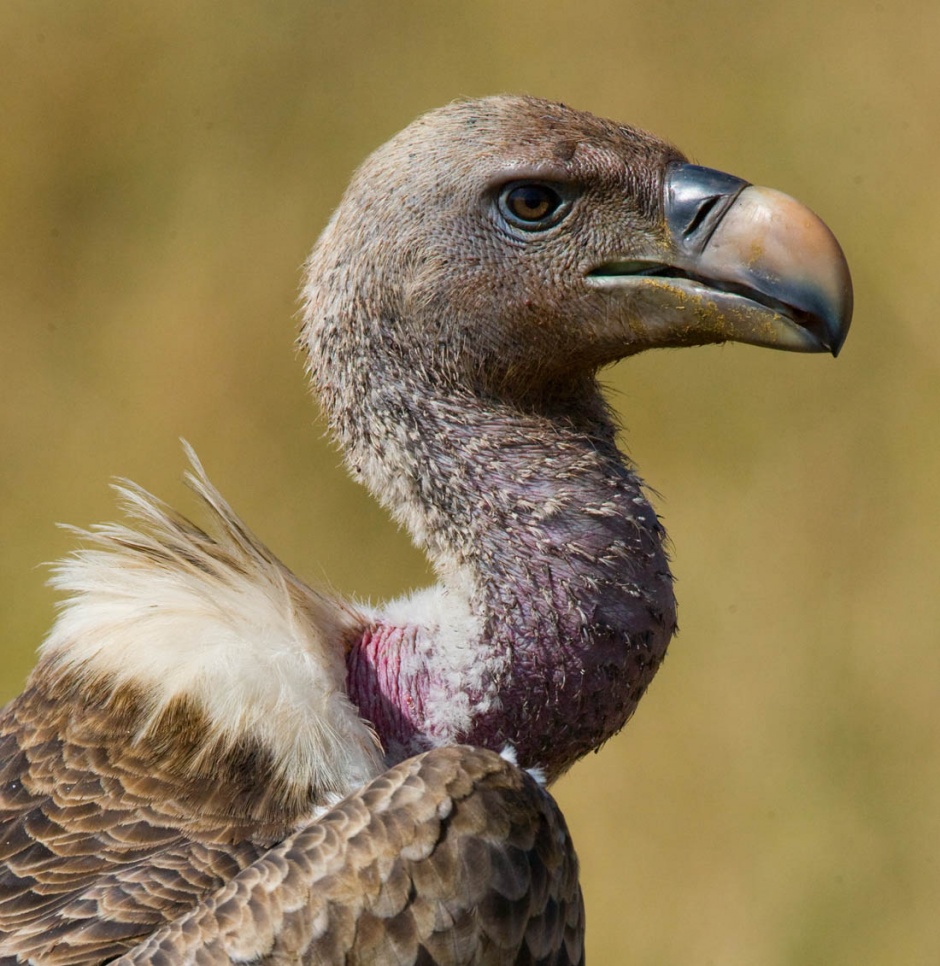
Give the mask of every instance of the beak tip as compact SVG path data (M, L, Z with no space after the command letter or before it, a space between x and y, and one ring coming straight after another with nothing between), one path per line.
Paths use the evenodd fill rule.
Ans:
M837 252L841 258L841 268L842 280L840 288L840 297L837 303L837 311L830 317L828 328L830 335L830 350L834 358L838 356L847 338L852 319L854 307L854 292L847 262L841 248L836 241Z
M848 335L851 319L851 306L846 310L823 314L816 326L815 336L819 343L820 349L826 351L834 357L838 357L844 345Z

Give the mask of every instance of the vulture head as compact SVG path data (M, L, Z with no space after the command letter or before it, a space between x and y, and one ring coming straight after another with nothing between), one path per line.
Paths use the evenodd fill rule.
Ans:
M130 483L121 488L132 521L85 532L86 547L59 565L53 582L68 595L25 691L0 712L0 961L38 964L119 962L581 963L583 926L576 860L558 810L533 776L549 782L624 726L659 666L676 627L676 607L664 533L634 467L617 446L615 423L597 384L599 368L645 349L735 341L789 350L838 352L848 329L853 295L840 246L818 218L787 196L690 163L670 145L638 130L535 98L503 96L454 104L420 118L373 155L359 170L307 263L303 336L312 381L350 468L425 548L438 575L434 587L373 608L305 586L248 531L194 463L193 483L215 524L207 533Z
M384 367L419 369L440 388L543 406L580 394L599 367L647 348L736 341L792 350L839 352L851 313L851 284L838 243L822 222L794 199L727 174L688 163L674 147L641 131L540 99L504 96L452 104L420 118L381 148L359 169L309 261L307 338L313 371L331 412L352 407L334 373L361 364L381 379Z

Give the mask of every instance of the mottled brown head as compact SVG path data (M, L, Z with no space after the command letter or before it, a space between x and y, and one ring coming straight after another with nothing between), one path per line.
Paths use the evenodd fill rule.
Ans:
M553 103L528 97L500 96L453 104L423 116L373 154L359 170L309 261L307 337L318 382L331 382L324 370L352 351L361 366L387 360L431 375L433 383L501 396L520 397L558 389L599 366L649 347L735 340L802 350L838 349L848 324L850 289L840 250L826 228L803 207L776 192L758 197L746 182L687 164L676 149L649 134ZM809 241L812 258L798 256Z

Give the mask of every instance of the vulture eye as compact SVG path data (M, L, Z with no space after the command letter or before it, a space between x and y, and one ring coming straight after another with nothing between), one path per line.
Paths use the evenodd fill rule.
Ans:
M515 183L505 186L499 198L501 211L506 220L515 226L530 231L544 230L554 225L566 214L568 207L566 200L558 190L550 185L537 182Z

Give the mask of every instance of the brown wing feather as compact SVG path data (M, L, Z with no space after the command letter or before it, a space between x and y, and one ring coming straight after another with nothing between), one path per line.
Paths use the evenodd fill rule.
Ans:
M0 712L0 962L28 961L44 964L92 964L118 956L171 918L184 912L251 863L286 832L285 815L266 823L234 810L228 815L212 811L231 763L220 762L218 787L199 798L200 778L175 768L172 756L159 747L166 736L134 742L140 709L130 693L115 694L44 674L39 669L31 687Z
M346 964L350 966L397 964L582 964L584 917L576 857L563 819L552 799L532 778L490 751L457 746L433 750L394 767L327 814L271 849L195 909L160 930L118 961L120 966L252 962L268 964Z

